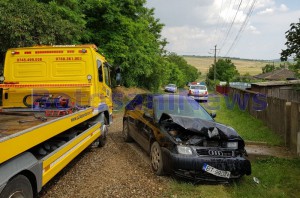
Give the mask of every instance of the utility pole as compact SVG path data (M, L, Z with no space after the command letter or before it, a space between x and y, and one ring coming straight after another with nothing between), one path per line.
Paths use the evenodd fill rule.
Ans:
M214 84L216 84L216 54L217 48L216 50L217 46L218 45L215 45L214 54Z
M213 47L215 48L210 50L214 50L214 85L216 82L216 65L217 59L216 61L217 57L216 59L217 50L221 50L219 49L217 49L217 45L216 45Z

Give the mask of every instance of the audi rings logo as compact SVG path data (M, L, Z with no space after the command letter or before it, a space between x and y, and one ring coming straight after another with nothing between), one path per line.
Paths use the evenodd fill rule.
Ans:
M210 156L223 156L223 152L221 151L213 150L209 150L208 153Z

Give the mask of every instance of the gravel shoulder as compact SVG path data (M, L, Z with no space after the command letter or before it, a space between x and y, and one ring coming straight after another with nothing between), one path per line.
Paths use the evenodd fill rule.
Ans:
M134 143L125 143L122 138L122 113L115 114L114 123L110 126L107 144L102 148L92 148L85 151L75 159L43 188L42 192L38 196L42 198L51 197L57 197L61 198L66 197L124 197L167 197L168 186L171 181L170 177L157 177L151 170L149 156L144 152Z

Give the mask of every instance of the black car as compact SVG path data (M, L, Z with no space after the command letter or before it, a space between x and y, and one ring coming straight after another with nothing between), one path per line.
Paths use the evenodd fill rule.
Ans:
M173 95L162 95L142 94L137 96L126 106L123 121L123 133L124 139L128 142L134 140L144 149L150 154L152 169L158 175L169 173L196 181L206 180L207 181L219 181L226 182L232 179L240 178L242 175L251 175L251 164L245 157L245 145L243 140L234 129L214 121L214 115L210 115L205 109L194 100L187 96Z

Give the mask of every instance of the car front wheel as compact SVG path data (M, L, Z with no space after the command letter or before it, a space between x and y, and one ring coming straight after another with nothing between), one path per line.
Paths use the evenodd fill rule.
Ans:
M163 167L163 162L161 149L159 144L157 143L159 142L154 142L151 147L151 151L150 155L151 159L151 163L152 169L155 173L155 174L160 176L164 174Z
M124 120L123 123L123 129L122 134L123 132L123 138L125 142L132 142L133 140L129 133L129 126L128 126L129 124L127 120Z

